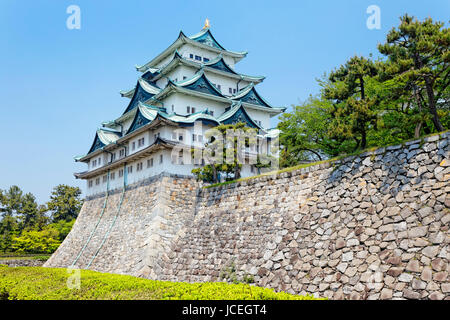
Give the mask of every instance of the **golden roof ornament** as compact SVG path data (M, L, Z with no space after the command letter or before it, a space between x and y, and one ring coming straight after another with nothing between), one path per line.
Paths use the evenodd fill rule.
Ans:
M210 27L210 22L208 18L206 18L204 27L202 28L205 29L209 29Z

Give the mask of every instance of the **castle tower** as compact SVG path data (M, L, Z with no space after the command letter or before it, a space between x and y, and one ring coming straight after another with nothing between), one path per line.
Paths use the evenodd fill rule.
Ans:
M74 159L88 164L88 170L74 174L76 178L87 180L87 196L93 195L121 187L164 172L183 175L192 175L191 170L203 164L182 160L187 156L179 154L173 150L187 145L201 148L204 144L205 131L220 124L229 124L243 122L250 127L257 129L260 137L271 137L276 130L270 129L270 118L283 112L285 108L275 108L261 97L254 87L264 80L264 76L250 76L235 71L235 65L246 56L248 52L236 52L227 50L213 37L208 19L203 29L195 35L188 37L181 31L177 39L166 49L150 61L136 68L141 74L134 88L119 93L130 100L122 115L114 120L102 123L102 127L97 130L94 140L87 154ZM256 175L256 170L250 165L243 164L242 176Z

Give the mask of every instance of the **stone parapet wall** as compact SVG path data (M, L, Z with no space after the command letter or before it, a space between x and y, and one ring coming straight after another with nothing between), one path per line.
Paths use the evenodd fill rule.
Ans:
M126 192L127 202L110 238L105 244L91 267L96 270L131 274L156 279L178 281L223 281L224 277L252 281L257 285L298 294L311 294L337 299L450 299L449 264L450 187L449 132L397 146L386 147L359 155L275 175L259 177L226 185L200 189L192 179L164 176L147 185L138 187ZM60 261L68 262L83 244L92 223L98 215L104 199L98 198L86 202L72 232L52 258L48 266L64 266Z

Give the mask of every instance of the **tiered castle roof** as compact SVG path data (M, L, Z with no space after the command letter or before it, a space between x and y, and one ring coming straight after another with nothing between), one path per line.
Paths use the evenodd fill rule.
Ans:
M97 130L93 143L86 156L76 157L76 161L87 161L92 156L121 142L135 135L136 133L163 123L178 126L191 126L198 120L211 125L227 124L239 122L244 122L251 127L259 129L261 134L269 136L272 132L263 128L250 117L246 109L263 110L272 116L282 112L286 109L273 107L256 92L255 85L263 81L265 77L245 75L237 72L225 62L224 57L232 58L236 63L246 56L248 52L235 52L227 50L217 42L207 26L200 32L190 37L185 36L182 30L174 43L152 60L141 66L135 67L142 73L134 89L119 92L124 97L131 99L121 116L115 120L102 123L103 127ZM169 114L161 101L174 92L190 95L229 104L224 113L215 117L210 114L207 109L190 115ZM217 74L251 83L233 95L225 96L208 78L206 73ZM203 63L189 60L181 56L178 50L185 43L217 53L217 58ZM181 64L192 67L197 71L191 78L180 81L169 79L164 88L157 87L156 82ZM132 118L131 124L126 131L122 131L122 124ZM157 67L160 63L172 54L172 58L163 66Z

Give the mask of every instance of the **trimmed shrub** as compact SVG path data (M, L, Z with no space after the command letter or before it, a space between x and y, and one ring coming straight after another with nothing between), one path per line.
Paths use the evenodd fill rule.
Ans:
M14 268L0 267L0 294L4 299L15 300L110 300L118 299L123 300L165 300L169 299L182 300L306 300L313 300L315 297L293 295L282 292L275 293L272 289L258 287L245 284L229 284L222 282L192 283L161 281L156 281L124 275L102 273L86 270L80 270L80 289L70 289L67 285L69 277L74 277L74 273L68 271L71 269L60 269L37 267L20 267Z

